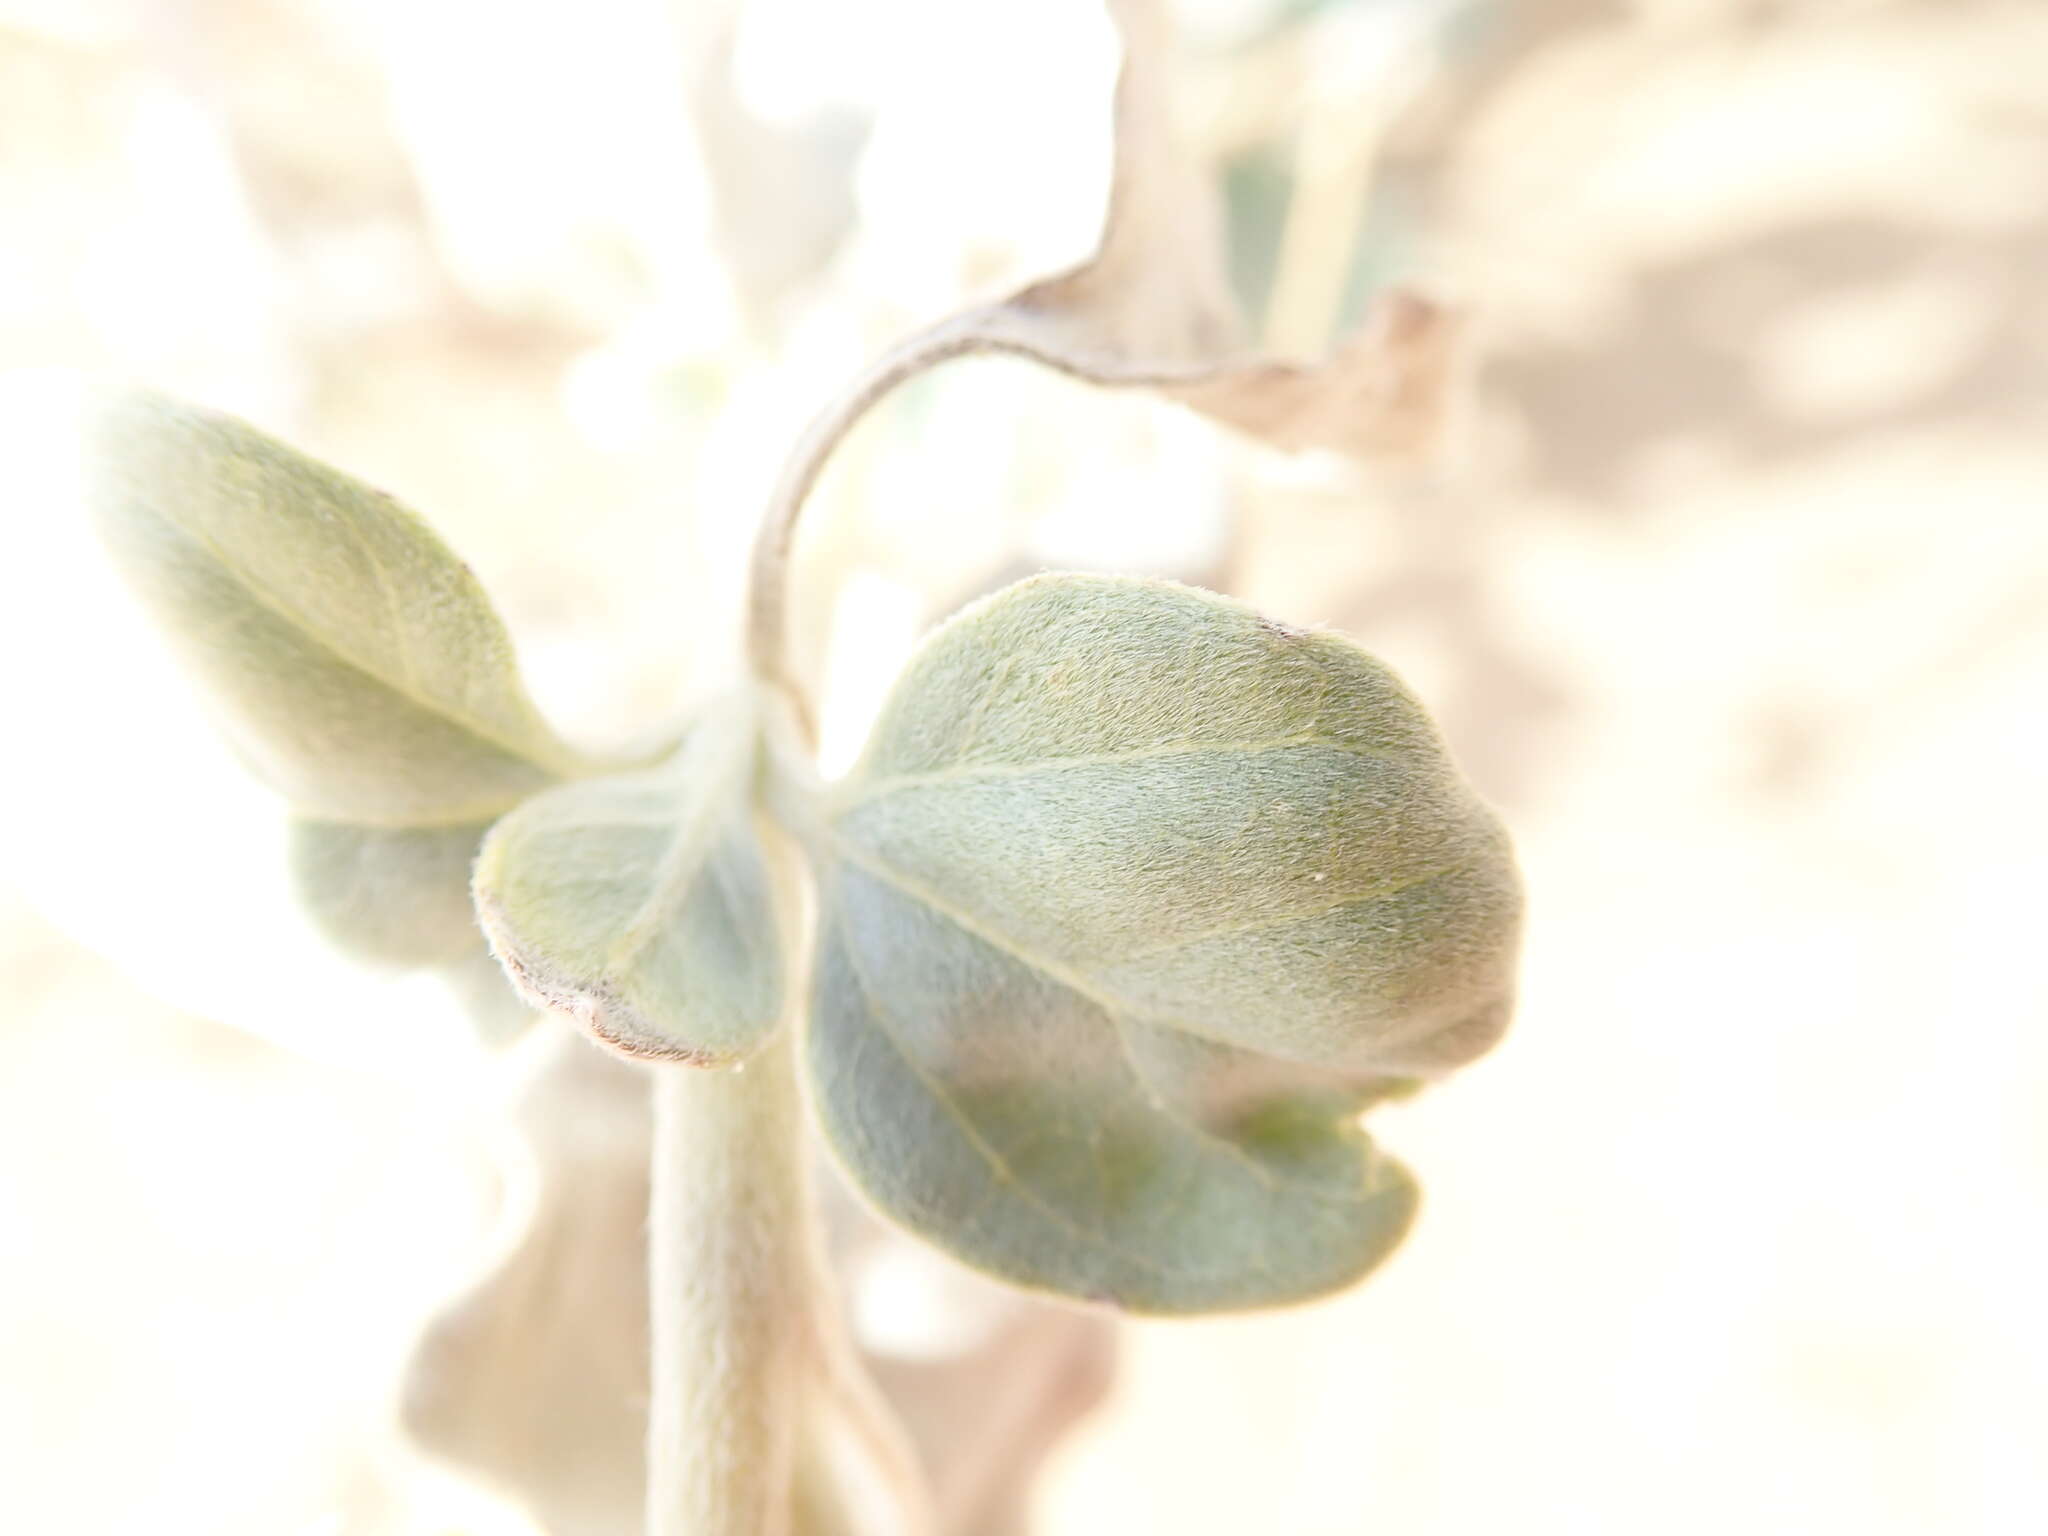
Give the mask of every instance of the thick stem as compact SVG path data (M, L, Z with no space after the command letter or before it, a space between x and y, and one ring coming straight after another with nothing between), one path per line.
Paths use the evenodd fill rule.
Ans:
M739 1069L719 1072L665 1064L654 1069L656 1128L650 1209L652 1396L650 1413L647 1536L790 1536L797 1438L821 1346L825 1293L790 1040L786 1035Z
M866 1375L827 1285L794 1062L793 1030L741 1067L721 1072L664 1063L653 1067L656 1126L650 1205L651 1402L649 1415L647 1536L791 1536L799 1501L813 1509L803 1536L832 1528L817 1516L848 1492L832 1485L832 1473L802 1441L827 1417L847 1426L864 1453L878 1493L890 1507L882 1525L910 1536L928 1536L932 1526L928 1494L908 1439Z

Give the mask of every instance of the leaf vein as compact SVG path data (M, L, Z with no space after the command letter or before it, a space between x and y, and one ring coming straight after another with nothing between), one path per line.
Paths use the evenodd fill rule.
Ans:
M843 933L838 939L862 999L863 1009L879 1036L932 1097L988 1166L999 1182L1013 1189L1017 1196L1081 1242L1104 1249L1156 1273L1166 1273L1166 1267L1155 1258L1119 1244L1100 1233L1081 1225L1023 1178L996 1147L985 1138L943 1083L920 1065L896 1033L854 945Z
M314 627L304 615L279 604L248 571L233 560L213 539L150 507L148 513L179 537L185 538L207 554L251 601L344 666L432 716L444 718L484 744L551 773L567 775L577 770L570 754L551 749L544 755L535 753L529 744L515 743L465 709L421 694L415 686L403 686L351 652L336 638Z
M1279 1177L1228 1138L1167 1107L1136 1060L1122 1025L1125 1015L1217 1044L1243 1049L1234 1042L1212 1038L1190 1027L1184 1019L1162 1012L1153 1013L1110 999L1093 988L1085 977L1008 940L948 904L886 864L840 842L841 852L850 862L919 903L964 932L1026 966L1043 972L1095 1007L1107 1021L1143 1096L1151 1100L1174 1124L1232 1153L1272 1188L1294 1190L1333 1205L1361 1204L1363 1198L1338 1194ZM865 995L873 998L850 944L845 945Z
M1390 880L1356 891L1341 894L1316 906L1257 919L1219 925L1147 948L1117 954L1105 963L1120 967L1222 938L1231 938L1285 927L1349 908L1389 899L1473 867L1474 860L1467 859L1411 877Z
M1124 751L1043 758L1013 763L955 764L931 771L892 775L835 798L835 810L841 815L859 806L907 790L966 782L1006 780L1079 768L1121 765L1208 753L1252 755L1319 745L1366 760L1391 760L1404 755L1398 751L1365 747L1310 730L1282 737L1253 740L1206 740L1167 743Z

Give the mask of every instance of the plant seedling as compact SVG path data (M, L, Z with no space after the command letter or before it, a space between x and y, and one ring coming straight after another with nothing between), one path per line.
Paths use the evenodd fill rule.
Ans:
M784 647L786 572L797 513L835 443L887 389L940 360L982 351L1018 354L1101 385L1146 387L1273 443L1360 451L1414 436L1443 380L1443 312L1399 295L1367 338L1318 367L1218 356L1217 285L1182 251L1163 170L1136 159L1150 80L1135 49L1126 61L1116 196L1100 252L1087 266L919 333L855 382L801 441L764 523L754 565L748 671L650 762L594 762L561 742L527 698L504 628L471 573L417 517L387 497L229 418L146 396L105 411L93 442L96 516L117 561L211 694L249 765L293 803L299 883L331 933L357 951L409 964L463 964L482 932L519 993L650 1069L657 1115L651 1222L653 1383L648 1530L656 1536L778 1536L831 1528L809 1447L822 1417L854 1424L896 1480L903 1527L924 1519L909 1459L826 1305L807 1167L807 1114L851 1182L892 1221L977 1268L1020 1286L1140 1313L1185 1314L1295 1303L1351 1284L1388 1256L1414 1218L1416 1183L1361 1130L1365 1109L1471 1060L1497 1040L1510 1012L1520 892L1504 831L1459 777L1426 713L1386 668L1341 636L1276 623L1227 598L1167 582L1085 574L1040 574L976 602L930 634L898 680L852 773L826 786L809 766L807 697Z

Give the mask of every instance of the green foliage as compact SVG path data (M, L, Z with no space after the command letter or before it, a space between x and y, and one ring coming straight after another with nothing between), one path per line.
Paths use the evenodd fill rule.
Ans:
M1508 1017L1520 893L1503 831L1459 779L1425 713L1384 668L1339 636L1291 630L1217 596L1162 582L1056 575L1019 583L955 618L924 644L893 693L857 771L825 794L766 750L759 686L707 709L662 766L600 776L553 736L525 697L504 630L470 573L414 517L386 498L230 420L145 399L109 413L99 428L97 509L116 557L204 679L253 765L295 804L294 873L316 921L355 954L474 979L478 922L526 1002L567 1014L623 1055L710 1065L742 1060L771 1040L781 1017L794 910L759 821L771 804L814 861L820 913L805 1056L828 1142L879 1207L968 1262L1024 1285L1160 1314L1281 1304L1345 1286L1386 1257L1413 1219L1416 1184L1359 1129L1363 1109L1484 1052Z
M884 1209L965 1259L1018 1282L1146 1311L1180 1312L1287 1302L1347 1284L1391 1251L1415 1207L1413 1183L1355 1128L1357 1111L1407 1079L1456 1067L1492 1044L1508 1017L1519 890L1503 832L1457 777L1425 715L1385 669L1340 637L1287 630L1226 599L1164 583L1057 575L1019 583L953 620L926 643L893 693L864 758L814 837L823 909L809 1059L827 1134L857 1180Z
M514 1033L530 1017L499 978L477 972L487 955L470 905L470 868L489 823L505 809L589 766L554 736L527 698L504 627L471 572L416 516L389 498L234 419L146 395L126 397L98 413L87 447L93 512L113 558L197 678L244 758L296 810L289 850L293 883L316 926L343 951L379 965L440 968L456 982L470 1012L494 1039Z
M114 558L222 711L226 728L259 774L305 815L330 821L392 827L446 827L487 821L528 795L584 768L541 720L520 683L506 632L474 576L417 517L390 498L228 417L141 395L102 412L88 447L95 514Z
M297 821L291 828L289 856L294 886L303 906L330 943L361 960L402 968L454 965L481 949L470 897L470 870L488 823L416 828L392 828L319 821Z
M591 779L559 787L526 803L492 829L476 865L475 906L498 957L530 1001L571 1015L607 1044L628 1055L712 1065L746 1055L765 1041L780 1018L783 964L770 868L754 818L760 736L753 699L741 698L714 709L688 734L672 761L656 771Z
M946 623L915 655L849 779L825 791L792 746L808 702L789 644L787 565L798 513L842 435L882 396L925 369L973 353L1018 355L1102 387L1145 390L1273 447L1400 457L1428 443L1443 411L1458 328L1453 311L1417 293L1389 293L1363 331L1317 362L1248 354L1205 169L1176 146L1161 12L1110 0L1125 47L1109 212L1096 253L1081 265L940 321L885 354L812 421L778 480L753 556L744 690L706 710L660 765L594 765L560 742L527 699L505 630L469 570L396 502L230 419L145 397L106 412L90 447L97 515L118 563L202 679L248 761L294 808L293 876L315 919L340 946L383 963L441 967L492 1030L519 1028L526 1003L567 1015L620 1055L668 1064L653 1078L648 1530L744 1533L791 1525L793 1486L821 1498L797 1523L847 1524L830 1479L805 1483L827 1403L885 1464L897 1461L818 1299L795 1066L800 1053L828 1143L880 1209L965 1261L1021 1285L1146 1313L1190 1313L1291 1303L1348 1285L1386 1258L1414 1220L1416 1181L1366 1137L1362 1113L1486 1051L1510 1012L1520 891L1503 830L1462 783L1424 712L1383 667L1340 637L1286 628L1218 596L1162 582L1056 575L1018 583ZM513 1262L500 1298L440 1338L460 1340L535 1305ZM803 1038L780 1038L790 957L813 953ZM815 873L816 936L804 932L784 839L803 847ZM887 1470L910 1529L931 1525L908 1455ZM497 1345L485 1370L448 1400L464 1412L502 1396ZM745 1079L694 1072L753 1059Z

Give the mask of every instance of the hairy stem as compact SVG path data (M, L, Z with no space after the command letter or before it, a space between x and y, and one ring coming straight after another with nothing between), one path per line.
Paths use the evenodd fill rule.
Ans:
M981 349L980 322L985 312L977 309L955 314L902 340L874 362L812 419L790 454L774 490L753 551L747 652L759 677L783 689L803 709L803 696L787 660L787 598L788 564L798 518L828 459L848 431L884 396L911 377L952 358Z
M798 1428L820 1353L824 1287L790 1042L786 1036L738 1069L717 1072L668 1064L654 1067L656 1126L650 1209L650 1286L652 1365L647 1536L790 1536Z
M855 1529L887 1529L928 1536L932 1519L921 1470L895 1417L869 1380L829 1294L795 1075L793 1031L736 1069L718 1072L665 1063L654 1067L656 1128L650 1206L651 1407L649 1420L647 1536L815 1536L832 1525L818 1514L859 1491L834 1487L831 1470L802 1442L824 1416L846 1426L871 1469L870 1488L891 1507L882 1526L857 1521ZM797 1524L800 1505L813 1513Z
M755 674L791 698L808 733L809 709L788 657L788 568L796 527L805 502L841 439L888 393L917 375L954 359L974 355L1003 355L1028 359L1063 374L1100 385L1168 387L1197 382L1214 370L1205 364L1140 365L1067 334L1058 312L1068 303L1061 290L1079 280L1085 269L1038 285L1004 302L965 308L903 339L881 356L812 419L786 461L759 530L752 556L747 644Z

